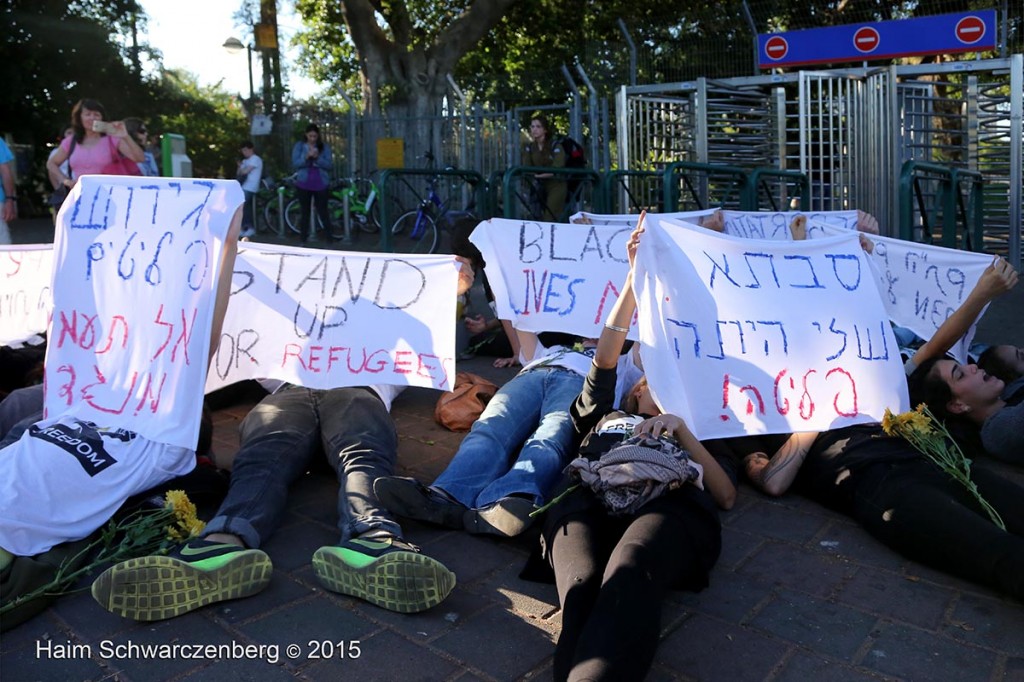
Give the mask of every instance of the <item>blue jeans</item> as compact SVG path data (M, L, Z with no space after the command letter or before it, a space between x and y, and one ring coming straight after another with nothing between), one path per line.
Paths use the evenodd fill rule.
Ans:
M203 534L226 533L239 536L249 548L257 548L268 539L279 524L284 513L289 486L306 472L314 456L324 453L337 474L340 486L338 498L338 521L342 542L371 530L381 530L400 537L401 529L388 512L381 507L371 488L376 477L393 475L397 452L397 436L394 425L382 401L369 389L359 387L318 390L289 386L265 398L247 415L240 427L241 447L234 462L228 494Z
M449 465L433 484L470 508L483 508L510 494L530 495L537 504L543 504L547 495L559 479L574 439L574 430L569 412L570 407L582 389L584 378L575 372L559 367L545 367L523 372L504 385L494 396L463 441ZM522 444L518 458L512 463L511 458Z

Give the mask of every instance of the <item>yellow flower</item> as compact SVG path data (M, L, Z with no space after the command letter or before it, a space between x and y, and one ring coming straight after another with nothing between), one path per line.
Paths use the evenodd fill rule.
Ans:
M925 437L934 434L934 426L926 408L922 403L917 409L898 414L894 414L886 407L881 426L887 435L908 437L913 436Z
M167 533L170 540L183 541L198 535L205 528L205 523L197 519L195 506L184 492L179 490L167 491L165 498L165 508L172 509L174 513L174 524L167 527Z

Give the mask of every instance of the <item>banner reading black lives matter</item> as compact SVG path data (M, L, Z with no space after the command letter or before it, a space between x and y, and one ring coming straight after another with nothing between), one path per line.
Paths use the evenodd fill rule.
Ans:
M684 418L698 438L824 430L881 419L886 407L902 412L909 404L899 352L856 232L812 241L778 241L737 238L650 216L637 256L636 289L642 358L652 392L663 409Z
M374 384L407 385L449 389L455 373L455 317L459 263L450 255L407 255L317 250L246 242L239 251L235 267L232 292L219 346L207 382L207 392L244 379L273 378L312 388L328 388Z
M244 197L236 181L108 176L82 176L59 211L53 254L53 312L46 357L45 408L48 416L69 415L110 428L124 428L159 442L193 449L199 429L202 401L180 398L189 388L203 385L206 374L218 271L231 219Z

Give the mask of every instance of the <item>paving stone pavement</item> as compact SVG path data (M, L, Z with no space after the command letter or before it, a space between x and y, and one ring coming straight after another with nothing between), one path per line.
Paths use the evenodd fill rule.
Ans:
M526 582L517 577L537 535L501 541L405 522L406 536L456 572L459 584L445 603L423 614L399 615L321 589L312 573L309 558L317 547L335 541L336 482L327 473L311 472L293 488L287 518L265 548L276 566L270 588L252 598L218 604L166 622L143 624L116 617L99 608L86 592L63 598L44 613L0 637L0 678L3 682L89 680L136 682L228 680L507 680L548 679L560 618L554 586ZM795 495L772 500L743 485L735 508L723 516L723 551L708 588L699 594L672 592L663 609L662 641L649 680L800 681L919 680L1024 681L1024 606L989 590L907 561L881 545L850 521ZM400 432L399 473L431 480L447 463L462 437L436 426L432 418L437 392L410 388L397 399L392 412ZM278 658L150 659L128 646L175 644L223 644L240 652L245 646L276 645ZM1024 286L992 306L978 337L993 342L1024 342ZM236 427L253 401L245 398L216 412L214 452L225 458L237 449ZM512 375L481 358L459 363L460 367L502 382ZM296 658L287 655L288 645L298 646ZM1020 470L1007 473L1021 481Z

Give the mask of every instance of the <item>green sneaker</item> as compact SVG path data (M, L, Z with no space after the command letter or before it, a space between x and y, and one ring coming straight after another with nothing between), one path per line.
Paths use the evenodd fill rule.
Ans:
M128 560L110 567L93 582L91 593L102 607L115 614L140 621L152 621L175 617L212 603L251 596L263 590L269 583L273 567L268 555L260 550L202 540L192 540L170 555L152 555Z
M356 597L388 610L403 613L413 613L428 609L442 602L455 586L456 576L438 561L422 554L414 547L397 538L387 537L378 539L355 538L339 546L325 546L316 551L312 560L314 573L325 588L331 591Z

